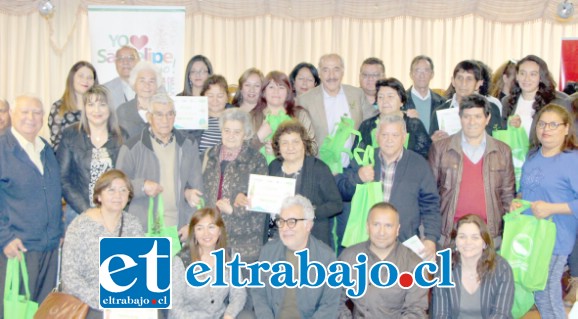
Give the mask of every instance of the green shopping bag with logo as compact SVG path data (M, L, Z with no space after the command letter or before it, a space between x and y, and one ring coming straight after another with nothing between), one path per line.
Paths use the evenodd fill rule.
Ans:
M179 237L178 232L177 226L165 226L164 217L164 205L162 195L159 194L157 197L157 215L155 219L154 208L154 197L149 197L148 220L147 224L148 230L146 234L147 237L165 237L172 238L171 255L174 256L181 251L181 245Z
M514 199L514 202L522 203L522 207L503 216L504 228L503 239L501 249L501 254L509 263L512 269L514 277L514 281L522 286L531 292L544 289L547 281L549 266L555 244L556 234L556 228L555 223L548 219L539 219L532 215L525 215L521 213L531 207L531 203L524 200Z
M4 295L4 318L17 319L32 319L38 308L38 304L30 299L29 280L24 253L22 253L21 261L16 258L9 258L7 262ZM22 276L22 281L24 285L25 295L20 295L20 276Z
M529 148L529 139L525 129L521 126L517 128L510 125L506 130L497 130L492 132L492 136L496 139L501 141L508 145L511 149L516 183L516 191L519 190L522 167L526 159ZM511 117L507 120L509 121Z
M268 123L272 131L270 135L265 138L265 141L270 141L273 136L277 130L278 126L282 123L288 120L292 120L290 116L286 114L283 109L279 114L275 115L271 114L266 115L265 122ZM276 158L274 154L267 154L266 150L264 145L260 150L261 153L265 158L268 164L269 164Z
M522 318L527 312L531 309L535 302L534 293L528 290L524 287L518 283L514 283L515 288L514 293L512 312L513 318L518 319Z
M347 148L345 146L352 134L357 136L361 142L361 134L355 129L355 125L352 118L343 116L332 134L326 137L319 150L319 157L331 170L333 174L343 173L343 168L341 158L341 153L346 153L351 157L351 151Z
M383 190L381 182L372 181L356 185L356 189L351 204L351 210L344 234L342 241L342 246L348 247L367 240L368 238L366 223L370 208L375 204L383 201ZM374 148L369 144L364 151L358 148L354 149L353 157L360 166L374 165ZM363 151L363 157L358 156Z
M378 118L375 123L376 123L376 127L371 131L372 145L374 148L378 148L379 146L378 142L377 141L377 129L379 126L380 121L379 118ZM404 143L404 148L407 149L410 135L410 133L407 133L406 136Z

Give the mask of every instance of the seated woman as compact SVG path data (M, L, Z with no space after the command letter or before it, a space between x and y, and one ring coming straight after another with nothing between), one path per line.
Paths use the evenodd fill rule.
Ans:
M315 221L312 232L315 237L332 247L331 239L330 218L342 212L342 200L333 176L328 166L320 160L315 157L312 139L299 121L295 120L289 120L281 124L273 137L272 147L277 158L269 166L269 175L296 179L296 187L295 194L299 194L309 199L315 207Z
M394 78L380 79L376 83L376 99L379 109L380 114L377 115L362 122L359 128L362 138L359 147L363 149L368 145L372 145L377 146L374 130L376 130L378 120L380 115L396 113L400 111L407 100L407 94L401 82ZM426 158L432 141L424 125L419 118L408 117L404 112L403 116L409 136L409 140L406 148L412 150ZM358 145L357 138L354 146Z
M98 251L99 251L99 237L144 237L144 232L140 223L136 217L123 211L126 205L133 195L133 189L128 177L121 170L110 170L100 176L95 185L93 200L96 208L90 208L73 220L66 232L62 252L61 278L63 292L75 296L91 307L87 318L102 318L102 313L99 309L99 268L100 264Z
M177 95L180 96L200 96L203 88L203 84L209 76L213 75L213 68L211 63L208 58L202 55L194 55L189 61L186 68L185 74L184 87L182 92Z
M241 75L238 81L238 87L234 97L233 96L232 105L238 107L242 110L248 113L256 106L259 99L259 93L262 87L264 77L262 72L256 68L249 68Z
M239 194L247 194L250 174L267 175L267 167L264 157L256 150L250 147L249 141L253 134L249 117L247 113L237 108L232 108L224 111L220 119L220 123L222 139L221 143L207 150L202 158L203 183L205 191L203 197L207 207L215 207L222 213L228 236L228 246L232 253L239 253L244 262L250 263L258 260L260 250L264 243L266 227L268 222L266 214L249 212L241 205L232 206Z
M514 284L512 269L506 260L496 254L493 242L486 225L478 215L468 214L457 221L456 228L452 235L452 246L453 250L452 263L452 277L455 284L455 288L433 288L433 306L430 318L512 318L511 312L513 304Z
M318 72L315 66L313 64L302 62L294 67L289 76L290 83L293 88L294 97L297 97L305 93L320 84L320 80Z
M114 167L120 147L125 139L118 124L112 104L110 103L108 90L103 85L95 85L83 95L84 107L81 113L80 123L76 123L64 129L59 147L56 152L56 156L60 164L63 196L67 203L66 225L67 225L80 213L94 206L93 199L93 189L98 178L105 172Z
M181 299L182 307L174 307L169 312L169 318L192 318L205 319L218 318L231 319L236 317L243 309L247 296L245 288L235 288L231 286L223 288L206 287L202 289L189 287L184 281L186 268L193 262L202 261L211 266L212 271L196 278L204 281L208 276L215 277L215 257L209 253L227 246L227 233L221 213L215 208L203 208L194 213L189 225L189 237L180 254L180 260L173 260L178 265L172 268L177 269L173 274L173 282L175 286L175 299ZM226 282L230 282L231 271L227 269L224 276ZM229 257L227 254L227 262Z

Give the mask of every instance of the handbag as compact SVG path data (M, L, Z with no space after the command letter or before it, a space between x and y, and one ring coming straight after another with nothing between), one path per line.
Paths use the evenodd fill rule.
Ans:
M4 295L4 318L17 319L32 319L38 308L38 304L30 299L29 281L24 252L22 253L20 261L18 258L11 258L7 260ZM22 280L24 285L25 295L20 295L20 273L22 276Z
M345 153L351 156L351 151L345 147L346 144L352 134L357 136L361 142L361 134L355 129L353 118L343 116L337 126L333 133L325 138L319 150L319 158L329 167L333 174L343 173L343 167L340 154Z
M521 126L517 128L512 126L508 126L507 130L497 130L492 132L492 137L507 144L511 148L516 184L516 191L519 190L522 167L526 159L529 148L529 139L524 127Z
M356 189L351 204L351 211L346 226L341 245L345 247L348 247L367 240L368 236L366 225L369 211L374 204L383 201L383 190L381 181L372 181L356 185ZM353 155L359 166L374 165L374 148L369 144L364 151L358 148L355 149ZM360 151L364 153L361 159L359 155Z
M59 292L61 284L60 278L61 268L61 249L59 249L58 262L58 278L56 287L48 295L40 305L33 319L85 319L89 310L89 306L81 300L72 295L60 292ZM120 228L122 232L122 222Z
M556 227L555 223L547 219L539 219L532 215L525 215L521 213L530 208L532 204L526 200L514 199L514 202L522 203L521 207L507 214L503 217L504 223L504 228L503 239L501 249L501 254L509 263L513 271L514 281L522 286L531 292L544 289L547 281L550 263L555 243L556 233Z
M157 218L154 217L154 197L149 197L148 220L147 224L148 230L146 234L147 237L167 237L172 239L171 256L174 257L181 249L181 245L178 233L177 226L165 226L164 217L164 206L162 196L159 194L157 197Z

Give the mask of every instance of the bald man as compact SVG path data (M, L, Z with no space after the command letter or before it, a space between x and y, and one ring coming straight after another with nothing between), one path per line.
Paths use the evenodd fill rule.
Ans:
M0 287L5 286L7 258L25 258L28 272L31 300L41 303L56 284L58 248L63 234L63 228L61 204L61 194L60 169L53 150L47 141L37 136L43 125L44 109L40 100L33 96L24 95L17 97L10 111L13 126L0 137L0 222L0 244L3 252L0 256ZM0 301L3 297L4 290L0 289ZM4 312L0 308L0 317ZM0 303L2 309L4 303Z

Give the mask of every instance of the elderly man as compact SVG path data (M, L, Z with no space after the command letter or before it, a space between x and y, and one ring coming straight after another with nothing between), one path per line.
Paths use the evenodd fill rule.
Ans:
M502 230L502 216L508 211L515 192L515 180L511 149L505 144L493 138L486 133L485 128L490 120L490 105L486 98L477 94L473 94L462 99L459 112L462 130L448 138L437 141L431 146L428 159L436 179L441 199L442 233L444 245L449 245L450 236L456 221L466 214L476 214L484 219L495 242Z
M399 238L402 242L415 235L419 235L419 228L422 223L425 231L422 241L425 247L420 254L423 259L429 260L435 258L436 244L440 236L441 225L440 210L440 200L433 174L426 160L420 155L403 147L407 132L404 119L401 114L390 114L381 116L377 134L377 139L379 147L375 152L373 165L359 167L354 161L337 182L344 198L352 198L356 184L375 181L383 183L384 202L389 202L400 210L400 229Z
M117 108L122 104L131 100L135 97L135 93L129 82L130 73L140 59L138 52L136 49L130 46L122 46L117 51L115 57L115 62L116 70L119 76L104 84L110 92L110 99L115 110Z
M376 102L376 81L380 79L385 78L385 67L382 60L375 57L371 57L364 60L361 66L360 71L359 79L360 83L360 88L362 89L369 104L374 105Z
M291 263L294 269L298 269L298 260L295 252L305 249L309 249L309 260L321 263L327 267L330 263L336 261L333 251L325 244L310 234L314 221L314 208L308 199L300 195L284 199L280 213L275 222L279 228L280 239L273 240L263 247L261 251L259 261L266 261L272 263L279 261L285 261ZM255 288L250 290L253 301L256 318L262 319L285 318L336 318L338 313L340 291L324 285L317 288L274 288L270 286L268 278L261 278L266 286L262 288ZM268 272L261 275L267 277L272 274Z
M361 252L367 255L367 266L369 270L377 262L390 262L397 266L400 273L407 272L413 273L416 266L421 262L421 258L398 241L400 227L398 210L389 203L382 202L376 204L371 208L367 221L367 232L369 236L369 240L350 247L343 251L339 259L353 265L357 263L357 257ZM342 293L340 313L339 318L425 318L428 305L427 290L414 285L408 289L404 289L397 285L384 289L369 285L365 294L361 298L351 299L346 296L344 288ZM381 278L388 278L387 267L381 267ZM353 303L353 313L346 305L348 298Z
M58 247L63 234L60 171L54 152L47 142L37 136L43 125L44 108L40 100L36 97L24 95L17 97L11 110L12 126L4 135L0 136L0 204L0 244L4 252L0 256L0 286L4 287L7 261L8 258L25 258L29 277L29 284L31 299L40 303L56 285ZM4 312L0 308L0 317ZM0 293L3 297L3 288Z
M130 203L129 212L137 216L145 229L147 229L147 211L149 204L149 197L163 196L165 226L178 226L181 239L187 238L188 232L187 228L190 219L200 200L202 185L201 165L196 142L192 141L173 128L176 115L173 100L167 95L162 93L153 95L147 116L150 126L145 127L140 134L134 137L121 147L117 161L117 168L124 171L131 179L134 189L134 197ZM158 203L158 197L155 202Z
M2 99L0 99L0 135L2 135L10 128L11 122L9 111L9 104L6 100Z
M430 131L430 123L434 110L445 102L445 98L434 92L430 88L430 83L434 75L434 64L430 57L423 55L419 55L412 60L410 68L410 77L414 83L407 91L407 96L408 98L404 106L404 111L405 109L410 117L418 117L423 123L426 129L430 134L434 133Z

